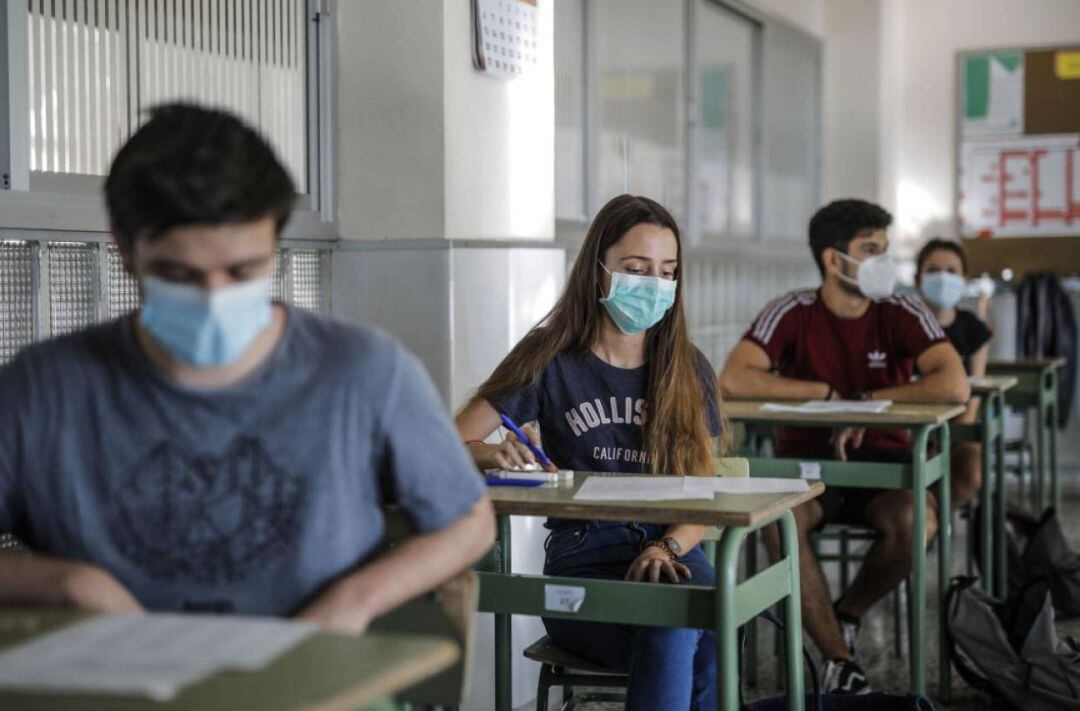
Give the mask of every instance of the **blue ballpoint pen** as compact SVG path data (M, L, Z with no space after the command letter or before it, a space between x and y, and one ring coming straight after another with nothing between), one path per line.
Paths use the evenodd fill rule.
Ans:
M544 485L546 483L538 480L515 479L511 478L485 477L485 481L488 486L501 486L524 487L536 487Z
M540 461L544 466L554 466L544 452L530 440L512 420L503 413L500 416L505 427L515 434L515 435Z

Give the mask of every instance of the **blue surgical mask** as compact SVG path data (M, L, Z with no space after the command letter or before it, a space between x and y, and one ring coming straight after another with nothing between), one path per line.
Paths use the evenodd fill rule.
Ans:
M139 314L140 322L154 338L176 358L193 366L204 368L226 365L239 359L251 345L258 334L271 323L272 315L269 277L208 290L192 285L171 282L148 276L144 282L143 305Z
M959 274L943 271L929 273L922 277L920 291L930 303L940 309L948 309L953 307L962 299L966 286L966 280Z
M611 276L611 286L607 297L600 299L616 326L626 335L633 335L656 325L674 303L676 291L676 281L650 276L628 274L621 272L610 272L602 263L601 265Z

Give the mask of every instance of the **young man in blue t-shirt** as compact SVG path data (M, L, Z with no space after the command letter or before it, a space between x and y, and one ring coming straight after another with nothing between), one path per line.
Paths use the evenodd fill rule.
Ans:
M382 332L342 325L271 301L269 276L278 237L291 212L295 187L271 149L255 131L229 114L183 104L160 107L117 154L104 188L110 223L126 268L138 282L143 305L136 313L28 348L0 370L0 529L17 535L33 553L0 552L0 603L64 604L95 611L202 610L304 617L334 631L360 634L373 618L449 579L483 554L493 540L493 516L478 475L419 361ZM375 553L384 529L382 506L392 500L402 507L418 532L386 554Z

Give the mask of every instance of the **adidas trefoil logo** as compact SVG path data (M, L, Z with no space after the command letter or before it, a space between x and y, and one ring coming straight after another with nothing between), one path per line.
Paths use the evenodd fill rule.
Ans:
M868 368L886 368L886 361L887 357L885 352L879 351L872 351L867 353L868 361Z

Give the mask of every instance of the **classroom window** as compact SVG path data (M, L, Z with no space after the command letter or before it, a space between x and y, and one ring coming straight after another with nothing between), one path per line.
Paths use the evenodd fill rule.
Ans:
M308 33L305 0L28 0L27 43L30 168L33 173L104 175L113 154L145 118L147 109L168 101L191 101L232 111L256 126L275 148L302 193L309 191L307 82Z
M821 43L808 35L737 4L713 0L555 0L556 215L560 220L583 224L611 197L622 192L644 193L669 207L679 220L689 245L707 248L769 240L802 241L808 220L820 199L821 102L820 97Z
M753 238L756 230L755 202L756 185L754 129L758 117L755 98L756 45L758 26L708 0L696 0L696 15L694 25L694 68L697 112L695 118L696 142L694 178L695 228L692 233L692 243L714 243L728 236L741 239Z
M596 151L598 189L596 209L612 197L626 192L651 196L665 205L680 219L687 215L686 169L687 154L686 99L684 81L686 45L685 28L685 3L681 0L589 0L595 5L594 26L597 30L587 37L595 48L597 79L595 85L597 114Z

